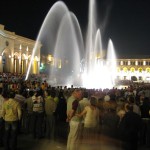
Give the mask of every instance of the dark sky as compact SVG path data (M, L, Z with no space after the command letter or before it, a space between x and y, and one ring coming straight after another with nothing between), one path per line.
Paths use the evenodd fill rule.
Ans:
M102 31L102 37L105 48L110 37L114 44L114 46L118 54L125 55L150 55L150 7L149 9L150 4L149 0L97 0L97 7L98 25ZM0 24L5 25L5 29L14 32L19 35L35 40L44 19L46 15L51 7L57 0L1 0L0 5ZM84 36L87 27L88 9L88 0L63 0L71 11L76 14L80 24Z

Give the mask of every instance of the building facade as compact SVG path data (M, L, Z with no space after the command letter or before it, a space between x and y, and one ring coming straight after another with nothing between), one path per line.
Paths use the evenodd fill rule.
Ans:
M131 80L139 82L150 82L150 57L146 56L140 56L142 58L139 58L139 56L134 56L136 58L128 59L117 59L117 79L120 80Z
M117 58L116 61L116 80L119 81L127 81L144 82L150 82L150 57L148 56L130 56L133 58ZM60 69L63 69L63 66L66 65L62 63L60 59L56 59L51 55L50 54L46 56L41 56L41 69L43 66L43 69L48 70L49 68L49 72L52 68Z
M0 72L8 72L15 73L26 74L31 58L36 41L20 36L15 34L15 32L11 32L4 29L4 25L0 25ZM140 82L150 82L150 57L148 56L142 56L138 57L134 56L135 57L125 58L117 58L116 61L117 65L116 70L116 79L119 80L130 80ZM34 57L31 63L30 75L31 74L39 74L43 70L47 70L47 72L43 71L45 73L49 73L52 68L61 69L63 69L63 67L68 62L63 62L59 59L54 58L51 54L47 55L42 55L41 57L40 53L42 45L40 42L38 42Z
M15 34L15 32L11 32L4 29L4 25L1 25L0 23L0 72L4 72L17 73L24 74L26 73L28 68L29 68L29 64L31 59L31 57L33 50L36 41L20 36ZM32 61L31 66L30 73L33 74L37 74L41 71L39 70L40 66L40 50L42 45L39 41L38 44L37 48L35 52L35 55Z

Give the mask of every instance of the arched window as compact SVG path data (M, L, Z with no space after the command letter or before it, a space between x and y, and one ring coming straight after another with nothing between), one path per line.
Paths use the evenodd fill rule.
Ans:
M133 73L135 72L135 68L132 67L130 70L132 74Z
M142 68L138 68L138 70L141 74L143 70Z
M126 74L128 71L128 69L126 67L124 68L123 69L123 70Z
M150 68L146 68L146 72L149 73L150 73Z

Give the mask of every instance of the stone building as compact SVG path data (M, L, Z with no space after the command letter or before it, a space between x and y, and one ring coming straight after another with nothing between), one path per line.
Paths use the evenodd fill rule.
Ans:
M131 80L139 82L150 82L150 56L146 56L142 55L140 56L131 56L127 58L117 59L117 79L120 80Z
M36 42L36 41L20 36L16 34L14 33L16 32L11 32L4 29L4 25L1 25L0 23L0 72L4 72L19 73L23 74L26 73L28 68L29 68L29 64L30 62L34 46ZM39 71L40 65L40 51L42 44L39 42L38 41L36 52L35 50L35 55L32 60L31 65L30 73L33 74L38 74L40 70Z

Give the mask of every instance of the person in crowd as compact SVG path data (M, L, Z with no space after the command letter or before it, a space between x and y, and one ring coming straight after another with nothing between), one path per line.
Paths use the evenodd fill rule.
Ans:
M133 106L131 104L127 103L125 106L125 108L126 112L119 125L119 134L120 138L122 141L122 146L123 150L137 150L138 146L139 134L142 124L142 122L141 118L137 113L133 112Z
M32 97L34 94L35 93L31 90L30 89L28 96L28 97L25 102L26 119L25 126L26 133L31 133L32 131L32 127L31 129L32 122L33 108L33 104Z
M44 112L44 99L43 99L41 90L37 90L36 92L35 90L35 95L32 96L33 106L33 113L32 117L33 125L33 138L37 138L39 139L43 137L43 128Z
M82 97L81 101L79 101L80 106L81 110L82 112L86 106L90 105L90 102L88 98L89 96L88 92L85 90L83 93L83 99Z
M78 150L79 142L78 144L81 135L80 134L81 123L82 119L74 114L82 112L81 111L79 105L79 101L81 100L82 96L82 90L78 89L75 89L72 94L68 99L67 104L67 121L69 122L70 130L68 135L67 146L67 150Z
M120 121L121 121L125 114L126 113L125 108L125 104L126 104L124 99L123 98L119 98L121 99L117 102L117 105L116 112L120 119Z
M4 102L4 98L2 94L2 88L0 88L0 147L3 146L3 135L4 125L4 121L2 115L2 109Z
M109 100L104 99L103 106L103 112L101 118L101 132L102 134L111 138L118 138L118 134L117 132L120 119L116 112L117 107L117 103L113 100L109 99Z
M141 111L139 106L136 104L134 96L130 96L126 98L128 99L127 100L133 107L133 112L138 113L136 114L141 115Z
M68 130L68 126L66 122L67 115L66 114L67 106L66 99L64 95L64 92L61 88L58 95L59 100L56 108L55 116L57 121L56 122L56 134L57 136L67 138Z
M54 115L56 108L57 105L56 104L54 101L55 93L51 92L53 91L47 90L45 92L45 106L46 122L46 137L49 139L54 139L55 127L55 117Z
M9 94L9 98L3 105L3 109L2 113L5 123L5 135L4 142L5 150L10 150L8 149L15 150L17 149L17 143L18 127L18 122L21 118L21 109L20 104L16 101L14 100L15 94L14 92L10 91Z
M84 110L79 114L77 114L77 116L82 117L84 116L85 117L84 120L83 138L83 139L88 141L89 142L93 142L93 140L97 140L95 138L97 137L98 129L98 128L100 124L100 112L97 106L97 99L95 97L91 97L90 100L90 105L85 106Z
M141 113L141 117L143 122L141 134L139 135L141 135L140 138L141 138L140 140L140 144L144 145L146 144L149 148L150 146L150 99L147 97L145 97L141 106L140 105Z
M21 121L20 119L18 126L19 130L19 134L20 133L24 132L25 126L24 122L25 124L25 111L24 106L26 99L25 95L28 95L23 93L25 92L21 92L21 90L20 90L15 92L15 97L14 98L18 103L19 101L19 103L21 107L22 114Z
M147 97L146 96L143 100L143 102L141 106L140 105L141 114L141 118L150 118L150 112L149 114L150 108L150 99Z
M67 118L66 114L67 106L66 99L64 95L63 90L60 90L58 97L59 100L57 105L56 112L57 117L60 122L66 122L66 118Z

